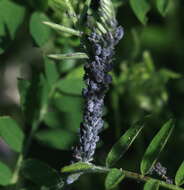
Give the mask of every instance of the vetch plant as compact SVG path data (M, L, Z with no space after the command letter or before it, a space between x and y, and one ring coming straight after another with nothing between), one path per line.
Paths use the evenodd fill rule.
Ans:
M175 122L171 118L163 124L153 137L143 154L140 163L140 171L132 172L132 168L128 169L121 165L119 161L126 162L124 156L138 137L143 138L142 131L151 130L149 122L155 115L137 119L120 137L119 130L115 132L117 141L108 152L105 152L106 144L102 144L101 137L105 129L104 113L107 94L113 80L113 99L112 110L115 109L115 119L120 119L118 102L119 94L123 94L125 86L131 92L137 91L131 98L139 101L142 108L146 110L159 112L163 105L168 99L165 85L170 78L177 78L181 76L168 70L160 69L159 73L155 68L148 50L143 52L143 61L133 66L129 66L129 62L120 63L123 72L116 75L112 73L114 65L116 52L115 48L123 37L124 33L123 27L118 24L113 3L109 0L86 0L85 2L68 0L50 0L46 1L39 1L36 11L31 14L30 23L30 32L37 46L43 46L50 36L51 28L62 36L66 35L68 41L64 41L60 36L48 44L54 47L57 53L48 55L44 60L44 72L33 72L31 80L18 78L18 86L20 97L20 105L23 117L20 123L25 127L29 127L30 131L23 133L19 123L7 115L0 117L0 135L3 140L17 155L16 166L12 169L0 161L0 183L3 189L28 190L34 189L45 190L72 188L91 173L95 176L101 175L106 177L103 181L105 190L115 188L128 178L137 182L143 182L143 190L155 190L163 188L174 190L181 190L184 183L184 163L181 164L176 172L175 178L169 175L170 169L163 166L166 160L161 161L161 155L174 130ZM72 152L67 158L67 164L62 164L60 171L51 167L34 156L30 150L34 141L42 143L47 146L57 149L64 155L65 151ZM130 0L130 6L139 20L145 25L147 20L146 14L151 8L150 4L144 0L139 1ZM157 0L156 6L163 16L167 13L168 2ZM98 146L104 147L105 162L98 160ZM60 53L64 43L68 46L73 43L74 48L69 53ZM39 10L47 10L58 23L51 22L49 18ZM71 65L63 69L60 61L65 61ZM120 125L117 120L107 131ZM150 91L158 94L152 98L148 96ZM16 10L21 10L20 18L25 11L16 7ZM42 51L47 54L47 45ZM46 158L52 154L47 150ZM83 113L78 112L81 104ZM136 58L137 51L131 58ZM31 9L35 3L31 1ZM61 159L57 156L51 159ZM155 98L158 103L155 107ZM65 127L60 126L67 122ZM2 23L7 23L5 18ZM135 39L137 34L133 32ZM84 64L78 63L84 60ZM149 85L154 88L148 89ZM66 11L66 16L62 13ZM77 48L77 52L72 51ZM77 129L73 126L77 124ZM150 101L141 101L145 99ZM7 3L3 0L3 4Z

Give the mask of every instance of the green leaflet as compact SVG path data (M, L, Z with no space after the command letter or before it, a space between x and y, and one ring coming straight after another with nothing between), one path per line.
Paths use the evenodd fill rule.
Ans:
M23 22L25 17L25 7L21 6L14 2L9 0L0 0L0 39L0 54L3 53L10 44L11 42L11 40L15 39L17 31Z
M81 32L73 29L71 28L66 27L55 23L45 21L42 23L57 31L61 32L65 32L72 35L81 36Z
M142 190L158 190L159 189L159 185L158 181L154 180L150 180L146 182L144 186L144 189Z
M50 28L46 27L42 22L48 20L47 16L44 14L40 12L34 12L31 17L29 27L30 28L30 32L34 40L37 44L38 46L42 46L49 40L50 36Z
M46 110L49 97L49 86L47 81L43 75L36 72L34 72L31 81L20 79L18 81L18 87L20 95L20 99L21 107L25 117L26 122L29 122L30 125L36 124L39 120L43 119L43 117L47 110Z
M4 163L0 162L0 185L6 185L10 184L11 176L12 178L12 173L10 169L9 170L8 165L7 167Z
M180 186L184 184L184 160L177 171L175 178L175 181L176 185Z
M59 176L56 170L52 168L46 164L38 160L33 159L29 159L24 161L21 169L22 175L33 182L38 185L43 185L48 187L52 187L58 184L58 182L60 182L62 181ZM64 186L64 181L63 184Z
M94 166L92 164L83 162L79 162L63 167L61 170L62 173L68 173L73 172L71 173L76 172L85 171L86 170L93 169Z
M9 34L12 40L13 38L14 40L16 33L16 32L19 27L22 23L24 19L25 13L25 9L24 7L17 4L11 1L7 0L1 0L0 3L0 23L2 26L0 24L0 28L2 27L6 30L8 29ZM2 23L1 22L2 20Z
M82 90L85 86L84 82L82 78L74 78L72 79L66 79L60 80L57 84L57 89L61 90L61 92L71 95L76 95L81 96L82 92Z
M11 149L17 152L21 152L22 151L22 147L24 139L24 135L22 131L18 125L13 119L8 116L3 116L1 117L0 118L0 137L9 145Z
M171 0L157 0L156 3L157 8L160 14L163 16L167 13L168 8L170 1Z
M54 54L48 55L48 57L54 59L58 60L69 59L88 59L89 58L87 54L86 53L76 52L77 53L73 53L61 54Z
M173 122L174 121L170 120L166 122L160 130L155 136L149 145L145 153L141 162L141 167L140 165L141 172L143 175L147 174L152 167L153 167L156 162L159 155L165 146L173 130L174 126Z
M105 180L105 186L107 190L115 188L125 177L125 175L121 170L114 168L112 169L111 169L107 176Z
M56 93L53 99L53 104L56 110L58 110L60 113L60 128L61 126L63 130L64 129L70 130L74 132L77 132L81 122L82 116L82 103L83 101L81 97L75 96L64 95L57 93Z
M56 66L53 61L46 58L44 64L45 68L44 66L45 70L45 75L49 85L50 85L51 89L53 87L53 83L54 85L55 83L59 78L59 73Z
M146 15L149 11L150 9L150 5L147 0L130 0L130 5L136 16L142 24L146 24L147 20L148 20Z
M125 133L113 146L106 159L106 164L109 168L110 167L114 164L121 158L131 145L133 143L137 136L139 134L143 127L144 126L137 123L135 124L125 132Z

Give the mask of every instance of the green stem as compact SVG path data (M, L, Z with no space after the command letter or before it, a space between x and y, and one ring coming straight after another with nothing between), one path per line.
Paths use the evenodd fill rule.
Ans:
M160 186L173 190L184 190L184 189L172 184L169 184L161 180L158 180L151 177L145 176L144 175L133 172L128 171L126 170L122 170L122 172L124 172L126 177L129 178L134 179L140 181L147 182L149 180L156 180L159 184Z
M145 176L141 174L125 170L121 169L120 169L125 175L125 177L139 181L146 182L149 180L156 180L159 184L160 186L173 190L184 190L184 189L175 185L171 184L169 184L161 180L156 179L151 177ZM108 172L112 169L109 168L97 166L94 166L93 170L97 172L107 173Z
M14 184L18 181L20 168L23 158L23 154L20 154L18 157L18 158L14 172L12 176L11 183L12 184Z

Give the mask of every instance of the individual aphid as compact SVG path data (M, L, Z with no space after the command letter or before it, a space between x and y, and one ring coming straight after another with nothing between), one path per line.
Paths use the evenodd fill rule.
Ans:
M95 55L99 56L101 54L102 50L102 48L100 44L96 43L95 42L94 47Z
M123 27L119 26L119 28L118 26L115 32L114 39L115 37L115 42L116 44L120 41L118 40L121 40L124 34L124 32Z

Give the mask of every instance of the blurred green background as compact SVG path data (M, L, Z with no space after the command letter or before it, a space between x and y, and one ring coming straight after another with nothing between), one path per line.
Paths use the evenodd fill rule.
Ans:
M63 166L70 163L72 156L72 148L77 144L80 123L82 119L83 103L81 92L83 85L83 66L86 60L49 60L46 55L57 53L71 53L77 51L82 51L79 38L63 33L56 32L41 23L48 20L69 27L73 27L65 1L55 0L0 0L0 102L0 115L10 115L18 121L27 135L34 124L39 121L39 127L29 148L28 157L40 159L58 170ZM164 122L170 118L174 118L176 122L176 127L167 147L159 160L168 170L168 176L173 178L184 157L183 145L184 141L184 80L183 76L184 70L184 0L167 0L164 5L159 7L158 1L151 1L141 0L140 5L134 4L134 0L113 0L116 9L118 23L124 27L124 36L116 49L114 60L113 82L105 100L104 118L106 122L95 156L95 164L103 165L108 152L112 146L118 139L135 121L140 120L146 115L153 114L143 132L122 159L118 162L117 167L139 172L139 164L146 148L150 141ZM84 176L71 187L71 189L104 189L104 174L90 174ZM17 155L0 139L0 159L13 169ZM143 184L128 180L124 180L118 189L142 189ZM84 1L71 0L72 4L78 16L84 5ZM23 89L30 89L26 97ZM33 189L39 188L30 183Z

